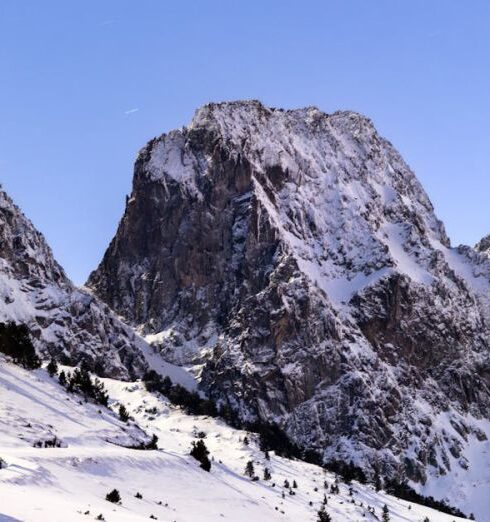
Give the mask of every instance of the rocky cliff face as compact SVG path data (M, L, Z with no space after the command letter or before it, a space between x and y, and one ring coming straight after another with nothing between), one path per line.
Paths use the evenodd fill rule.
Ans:
M66 363L76 363L84 359L95 367L101 373L122 378L141 374L147 366L140 349L146 343L117 318L104 303L87 291L76 288L69 280L60 266L54 259L51 251L44 238L14 204L5 192L0 189L0 322L12 321L27 324L34 339L36 347L44 356L55 355Z
M314 108L289 111L267 108L256 102L209 104L198 110L189 128L170 132L147 143L136 160L133 190L116 235L88 285L106 303L157 346L163 357L180 364L195 365L204 388L216 399L233 407L245 419L277 420L300 445L322 451L326 459L350 459L369 470L377 469L389 475L407 476L415 482L464 470L469 466L471 442L486 439L484 421L490 414L490 365L488 339L488 309L490 265L486 256L470 248L451 249L447 236L419 182L391 144L378 135L369 119L350 111L327 115Z
M479 252L486 254L484 255L490 256L490 235L486 235L480 242L478 242L474 249L478 251Z

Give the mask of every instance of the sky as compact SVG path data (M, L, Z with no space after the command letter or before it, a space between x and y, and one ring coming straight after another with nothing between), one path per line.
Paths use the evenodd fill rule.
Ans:
M56 256L74 282L82 284L100 261L122 215L126 196L131 189L133 163L139 149L151 138L189 123L197 107L207 102L240 99L258 99L269 106L291 108L315 105L325 112L346 109L362 112L371 118L380 132L396 146L424 185L454 244L473 244L490 231L488 203L490 192L490 2L486 0L301 0L193 0L70 0L0 0L0 182L38 229L44 233Z

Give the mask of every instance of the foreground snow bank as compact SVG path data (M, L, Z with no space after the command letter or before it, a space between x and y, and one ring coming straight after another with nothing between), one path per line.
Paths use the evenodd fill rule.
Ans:
M66 522L95 519L100 515L109 522L148 520L152 517L168 522L265 521L314 521L326 493L328 500L327 510L335 521L377 520L368 510L369 505L379 518L384 504L388 505L392 521L422 521L427 516L431 522L448 522L459 519L376 492L370 486L352 485L351 496L348 485L340 484L340 494L329 493L335 477L316 466L280 458L271 453L269 461L259 449L253 435L248 434L249 444L244 443L245 433L226 426L219 420L185 415L162 398L148 393L140 382L130 383L105 379L112 409L116 410L124 403L134 420L125 425L108 409L85 403L78 396L69 394L42 370L30 373L0 360L0 454L5 466L0 471L0 521ZM199 436L203 437L212 457L211 473L205 473L189 455L190 444ZM143 431L159 436L159 450L145 451L126 448L147 436ZM39 448L32 446L38 440L51 440L55 437L62 442L61 447ZM108 503L104 496L115 487L123 498L120 505ZM252 481L242 472L250 459L260 480ZM271 471L272 480L261 480L266 467ZM284 487L284 480L299 487L290 490Z

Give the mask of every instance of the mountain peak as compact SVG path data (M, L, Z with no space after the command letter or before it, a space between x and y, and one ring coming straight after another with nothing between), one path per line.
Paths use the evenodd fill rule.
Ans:
M302 448L321 451L325 460L353 461L369 471L379 466L388 477L403 475L422 485L435 470L460 472L460 465L449 460L456 444L461 457L468 445L451 427L479 436L480 420L490 412L486 355L487 308L483 304L490 294L489 268L474 251L452 249L424 188L393 146L380 136L368 118L353 112L323 113L314 107L290 110L268 108L256 101L209 104L198 110L189 128L167 133L147 144L136 162L133 190L115 238L87 284L170 361L200 368L201 385L219 404L228 406L244 421L275 419ZM428 429L412 430L422 424Z
M191 129L203 129L214 130L226 139L248 139L268 137L273 140L277 140L280 134L294 133L299 134L304 133L311 134L331 131L327 125L350 127L353 132L359 132L362 126L374 132L374 127L368 118L358 113L351 111L338 111L332 114L328 114L313 106L295 109L284 109L264 106L259 100L242 100L207 104L197 110L189 127Z

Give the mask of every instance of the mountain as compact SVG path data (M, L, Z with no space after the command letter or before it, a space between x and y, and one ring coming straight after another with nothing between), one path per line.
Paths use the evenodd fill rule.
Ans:
M4 191L0 189L0 322L26 323L34 340L35 347L46 357L55 356L61 361L75 363L84 360L100 373L126 379L143 373L149 366L143 354L148 348L144 340L135 335L133 330L121 322L107 306L87 290L78 288L68 279L60 265L54 260L53 255L43 236L34 227Z
M299 446L319 452L324 460L352 461L369 473L410 480L415 487L466 508L484 497L489 484L490 386L489 316L490 264L486 255L468 247L453 248L421 184L391 144L380 136L369 119L353 112L322 113L314 107L290 111L268 108L255 101L209 104L198 110L189 127L172 131L148 142L136 159L132 192L116 234L101 263L86 285L172 362L193 367L203 389L220 404L231 407L242 420L277 421Z
M315 521L325 495L328 503L326 509L334 521L375 520L372 511L379 517L386 503L392 522L429 519L433 522L459 522L464 520L374 490L373 486L339 483L339 493L330 492L336 480L333 474L313 465L279 457L271 451L268 459L259 448L254 435L233 429L216 419L186 415L163 396L147 392L142 383L102 379L109 394L109 409L80 400L80 396L69 393L42 369L29 372L7 362L0 356L0 493L0 522L77 522L81 520L104 520L108 522L134 522L152 519L169 522L214 522L218 520L272 522ZM200 436L211 453L212 464L210 472L203 471L188 452ZM158 449L144 450L131 448L148 438L143 430L158 437ZM115 488L120 492L121 504L111 504L104 497ZM116 415L120 405L124 405L133 418L125 423ZM258 480L254 481L243 474L248 461L252 461ZM266 466L271 474L270 480L262 480ZM285 480L297 488L284 488ZM62 367L68 375L73 368Z

